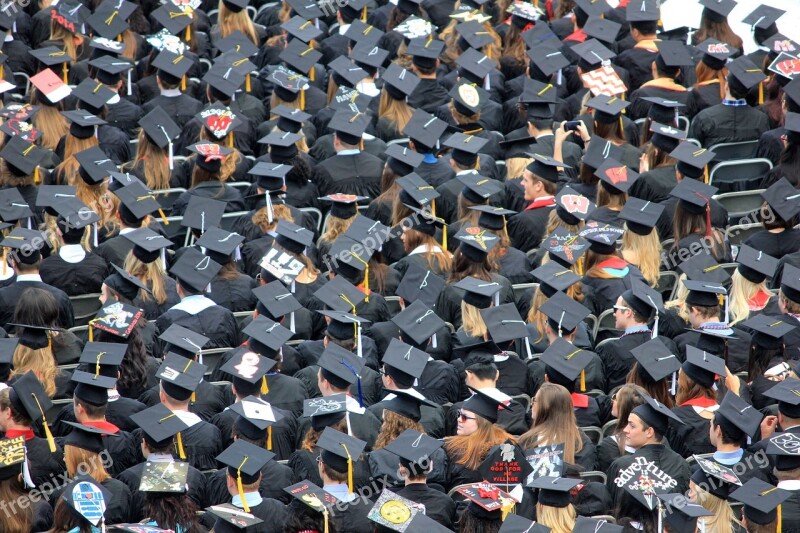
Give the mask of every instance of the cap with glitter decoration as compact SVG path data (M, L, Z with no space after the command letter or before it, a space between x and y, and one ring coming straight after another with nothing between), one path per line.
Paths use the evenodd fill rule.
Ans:
M420 300L415 300L412 304L407 304L404 310L390 319L400 329L403 336L413 341L417 347L423 346L433 336L446 325L445 323L433 310Z
M396 183L401 187L400 200L405 204L416 204L420 206L426 206L436 199L440 197L439 193L416 173L412 173L396 179Z
M152 66L158 70L160 74L166 73L171 79L166 80L173 83L177 83L189 70L193 66L193 61L187 56L183 54L179 55L167 50L162 50L152 62Z
M387 371L393 378L402 380L404 385L411 386L414 384L414 380L419 378L422 374L428 360L428 356L425 352L407 344L395 338L392 338L386 350L383 360L383 364L387 366Z
M569 268L585 253L588 248L588 241L579 235L570 233L565 227L559 226L549 235L542 240L541 247L547 251L551 260L564 267Z
M156 9L152 11L151 15L153 19L166 29L169 34L178 35L192 23L194 15L189 9L168 1Z
M482 88L472 83L465 81L460 81L455 84L448 95L452 97L454 106L459 113L470 116L480 111L489 97L488 93ZM475 139L478 137L469 136Z
M620 32L622 25L612 20L598 17L590 17L584 25L583 30L589 37L594 38L603 43L611 44L615 42Z
M626 10L626 22L643 22L658 21L660 18L660 10L658 0L631 0L628 4Z
M671 531L697 531L697 518L712 516L715 514L706 509L701 505L688 501L684 494L677 493L672 493L668 494L659 494L656 496L666 504L665 521L670 525Z
M12 171L16 170L23 175L27 176L32 175L45 156L47 152L22 137L22 135L13 135L5 144L0 154L8 166L13 167ZM5 121L4 125L7 125L9 121ZM7 220L4 216L2 220Z
M669 194L679 199L679 205L685 210L693 214L701 214L705 213L711 198L718 192L718 188L704 183L702 181L694 179L684 179L675 186Z
M242 123L241 119L226 106L219 103L214 103L208 105L194 117L200 122L207 132L215 139L223 139L238 126Z
M457 132L450 136L442 145L453 149L451 156L454 161L464 165L474 165L477 159L478 154L489 141L486 139L473 135L469 135L461 132Z
M382 66L389 54L388 50L380 49L377 45L365 42L358 43L351 49L350 58L360 67L365 67L375 69Z
M674 353L673 355L660 339L655 338L650 340L643 344L631 349L631 353L642 368L653 382L658 382L676 372L680 369L681 364Z
M305 43L309 43L311 40L316 39L323 33L312 20L307 20L297 14L290 19L282 24L280 27L294 37Z
M737 4L736 0L700 0L700 4L706 8L722 17L727 17Z
M463 301L480 309L490 308L495 296L503 287L497 282L490 282L472 277L467 277L452 285L453 287L464 290Z
M467 200L476 204L483 204L489 198L502 190L502 185L496 180L482 176L476 172L458 174L456 177L464 186L461 192Z
M366 295L351 283L341 276L336 276L321 287L313 295L331 309L343 312L354 313L356 308L361 302L365 300Z
M633 197L629 197L625 205L619 215L620 220L625 221L626 228L639 235L649 235L652 231L655 225L665 208L662 204L643 200Z
M757 477L753 477L730 494L729 498L744 504L743 514L748 523L757 524L767 526L775 522L778 518L777 508L784 502L792 496L793 492L773 486Z
M591 250L596 253L601 254L613 254L616 247L616 241L625 233L623 229L613 225L605 224L595 221L589 221L580 232L580 235L589 241Z
M384 87L390 95L395 99L401 100L412 94L416 87L421 81L419 77L395 63L391 63L389 67L383 72L382 77L384 83ZM396 146L392 144L389 148Z
M591 312L583 305L559 290L549 297L540 307L540 311L548 317L551 328L560 336L562 332L567 334L575 330L578 326Z
M757 284L764 282L768 278L772 278L778 266L778 259L744 244L741 244L736 257L737 267L740 274L748 280Z
M32 264L36 262L41 258L41 254L40 250L45 246L46 240L42 232L35 230L30 230L18 227L14 229L0 241L0 246L9 248L20 251L16 255L16 260L25 264ZM9 190L19 193L16 189L7 189L2 193L6 195ZM20 208L24 207L28 212L30 211L22 200ZM5 215L2 210L0 206L0 215ZM27 217L32 215L31 212Z
M420 109L416 109L406 126L403 130L403 134L411 138L414 142L419 144L426 149L435 148L442 135L447 128L447 123Z
M188 228L200 230L201 233L212 227L219 227L226 207L226 203L219 200L192 195L189 201L186 212L182 221L181 225Z
M570 49L579 57L582 70L586 71L590 71L595 69L605 62L615 58L616 54L596 39L589 39L584 42L574 45Z
M138 123L142 128L150 141L156 144L159 148L163 148L167 147L169 143L177 139L181 132L181 128L174 121L160 106L157 106L140 119Z
M537 178L554 183L558 182L559 167L564 168L572 168L562 162L548 156L536 153L525 153L534 160L526 166L526 170L534 174Z
M792 221L796 215L800 212L800 193L785 176L760 194L771 208L779 216L785 221Z
M775 318L760 314L752 317L742 323L742 326L755 330L752 336L752 343L760 348L769 349L780 349L784 343L784 336L794 330L796 326Z
M432 34L426 37L418 37L411 39L408 45L406 53L412 56L412 60L418 67L430 69L434 67L438 59L444 48L444 42L434 38Z
M593 98L586 104L588 108L595 110L594 119L599 122L604 123L613 123L619 118L623 110L628 107L630 103L616 96L610 96L601 94Z
M483 261L492 250L499 242L499 237L488 230L477 226L469 226L467 227L462 227L454 237L460 241L459 249L466 257L474 261Z
M189 248L171 268L170 273L176 277L181 286L192 290L199 293L204 291L222 267L221 265L195 248Z
M397 287L395 294L401 297L407 302L412 302L419 300L426 305L430 307L435 306L439 295L446 285L444 279L433 272L413 262L409 267Z
M228 474L235 480L240 479L241 483L239 486L241 492L241 486L251 484L257 482L265 465L275 457L275 454L259 446L257 446L243 439L236 440L215 458L218 462L228 467Z
M362 112L355 112L347 110L338 110L330 121L328 126L331 130L335 131L338 138L344 143L352 145L358 144L361 140L364 133L370 122L368 115Z
M540 290L549 298L558 291L564 291L582 279L570 269L560 264L556 261L551 261L530 272L531 275L540 282Z
M738 49L715 39L710 38L695 46L697 49L703 53L701 60L709 67L715 70L720 70L724 68L729 59L738 52Z
M587 219L596 208L596 204L570 187L565 185L556 197L556 209L559 216L566 223L572 225L577 225L582 221Z
M640 394L645 401L645 403L637 406L632 410L632 414L635 414L652 427L661 435L666 434L670 421L684 424L680 417L676 414L667 406L659 402L646 394Z
M471 411L481 416L492 423L496 423L498 418L498 412L501 410L512 410L510 397L501 391L495 388L489 387L490 388L472 389L473 395L462 404L462 410Z
M460 67L459 72L460 76L475 83L483 83L486 76L497 68L498 64L493 60L478 50L470 48L460 55L456 60L456 64Z
M244 531L248 528L254 528L265 521L250 513L245 512L244 510L231 504L218 504L205 508L205 513L216 518L212 528L217 533L236 533Z
M726 65L729 71L728 82L736 88L738 93L744 93L767 79L767 77L760 68L745 56L742 56Z
M532 22L536 22L543 16L543 12L537 7L530 3L519 1L515 1L510 4L506 10L513 17L519 17L523 23Z
M98 184L108 178L111 172L116 172L118 169L114 162L97 146L95 146L77 153L75 157L80 165L79 175L88 185Z
M686 375L697 383L705 387L710 388L719 376L725 376L726 372L725 361L721 358L708 353L693 346L687 346L686 351L686 360L682 365L682 369Z
M220 264L226 264L231 258L238 246L244 242L245 238L237 233L214 227L209 229L196 241L196 245L204 248L209 256Z

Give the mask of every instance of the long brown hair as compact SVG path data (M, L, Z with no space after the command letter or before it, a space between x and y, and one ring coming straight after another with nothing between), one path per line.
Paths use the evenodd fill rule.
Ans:
M413 110L405 100L399 100L392 97L385 88L381 92L379 104L379 117L384 118L390 121L398 132L402 132L410 120L413 114Z
M381 193L375 200L376 203L386 203L394 206L401 190L400 186L396 184L396 180L399 176L394 172L388 164L385 164L382 172L381 181Z
M111 477L106 470L98 453L67 444L64 448L64 461L68 472L73 478L78 472L87 474L100 483Z
M145 182L148 188L152 190L169 189L171 173L169 169L168 154L166 150L158 147L154 142L153 144L142 129L138 136L138 142L136 155L133 161L123 165L123 171L129 171L141 162L144 172Z
M325 233L319 237L319 241L325 241L332 244L338 237L346 232L357 216L357 214L351 217L344 219L332 215L328 217L328 224Z
M266 206L260 209L251 217L251 221L265 234L274 230L281 219L294 223L290 208L284 204L272 204L273 214L273 221L269 223L268 211Z
M41 147L52 150L56 149L61 138L68 134L69 130L69 125L67 119L63 116L58 108L54 106L42 105L33 117L32 121L34 128L42 133L39 143Z
M33 511L33 506L31 505L29 493L26 491L22 482L17 475L13 477L0 481L0 501L7 502L18 502L27 501L28 505L19 504L13 512L5 512L2 524L3 533L29 533L32 529L34 520Z
M48 347L37 349L30 348L22 344L18 344L14 352L12 360L14 370L12 370L11 376L21 376L32 370L42 384L48 396L52 398L56 393L56 379L60 374L52 349Z
M235 12L229 9L222 0L220 0L218 7L218 22L217 26L220 32L220 38L223 39L238 31L242 32L256 47L260 46L255 26L250 17L248 11L244 9L238 12Z
M422 433L426 432L420 422L399 414L388 409L383 409L383 420L378 437L375 442L374 449L381 449L397 438L403 432L408 429L412 429Z
M500 426L493 424L481 416L477 414L475 419L477 426L476 431L470 435L448 437L444 446L449 458L471 470L477 469L486 457L491 447L510 441L515 442L514 438Z
M582 437L580 429L578 428L571 396L565 387L551 383L543 383L533 400L537 405L537 414L530 430L520 437L519 444L524 449L530 449L538 446L561 443L565 443L564 460L568 463L575 463L575 453L582 451Z
M409 229L405 231L405 248L407 252L413 250L419 246L426 245L426 250L423 254L429 269L447 272L451 270L452 266L452 257L446 249L439 252L433 251L435 246L441 248L434 237L413 229Z
M680 202L676 205L673 226L673 233L675 241L672 248L673 251L677 251L679 242L686 237L694 234L706 239L711 246L710 250L713 255L718 261L726 255L727 251L724 239L724 234L716 228L708 228L706 214L696 214L690 213L683 209ZM711 234L706 236L707 232Z
M728 71L727 67L717 70L700 61L695 68L696 72L696 82L693 87L696 89L701 86L709 84L714 81L718 81L720 98L724 100L725 94L725 81Z
M57 40L63 42L63 51L67 53L71 59L71 63L74 63L82 54L84 38L68 30L63 26L52 19L50 29L50 40ZM75 41L76 36L81 42L81 44L76 44Z
M316 430L310 425L301 444L300 449L313 452L318 440L321 435L323 430ZM347 433L347 422L346 418L343 418L336 423L328 426L343 433Z
M743 41L731 28L726 17L722 17L721 21L717 15L710 15L709 8L704 8L702 15L699 29L692 35L692 45L696 45L710 38L713 38L723 43L725 43L741 51L743 50Z
M712 389L699 384L687 376L682 369L678 371L677 391L675 403L681 405L690 400L698 398L705 398L717 401L717 392Z

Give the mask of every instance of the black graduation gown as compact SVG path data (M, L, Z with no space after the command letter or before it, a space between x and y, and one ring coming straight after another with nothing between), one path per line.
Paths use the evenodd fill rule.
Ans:
M301 343L296 347L301 367L303 369L315 364L326 348L322 340L309 340ZM366 366L373 370L377 370L379 366L380 357L375 344L373 340L362 332L361 342L362 350L362 356ZM357 316L362 316L360 312Z
M673 225L675 209L679 200L672 196L661 202L665 207L656 224L656 228L661 238L664 239L673 238ZM712 226L718 228L723 228L728 226L728 212L718 201L712 198L710 203L711 209L711 218Z
M100 483L104 489L110 493L111 497L107 499L104 515L105 520L110 524L123 523L130 522L134 511L131 490L126 484L119 480L114 478L107 478ZM51 501L57 502L63 493L64 487L55 491L51 497Z
M373 413L365 409L364 413L349 412L350 428L354 436L367 442L366 451L371 450L380 432L382 421L376 417ZM310 418L302 416L298 418L298 441L301 443L310 427Z
M272 448L269 450L276 454L275 460L283 460L288 459L295 448L297 439L297 434L296 421L294 415L288 411L272 406L275 413L284 416L281 420L271 426L272 430ZM209 422L219 428L224 449L233 443L233 428L235 423L239 416L227 406L223 411L215 415Z
M421 417L419 421L428 435L434 438L443 438L445 434L445 429L444 410L439 406L434 407L423 405L420 408ZM385 401L380 401L370 406L367 410L372 413L380 420L382 420L384 409Z
M398 476L399 459L397 455L385 449L378 449L369 453L368 458L368 462L372 478L376 480L381 479L386 479L387 487L401 487L405 481ZM435 483L444 486L447 482L447 457L443 449L439 448L433 453L430 458L433 462L432 470L428 475L426 480L430 483Z
M456 519L456 506L454 501L447 494L433 488L423 483L413 483L395 491L394 492L400 496L415 502L423 504L426 510L424 514L448 529L453 529Z
M645 83L652 80L652 64L658 54L656 44L653 40L639 41L633 48L623 51L613 59L614 63L625 68L629 72L630 80L629 90L632 92L638 89Z
M145 463L143 462L129 468L116 477L129 488L132 496L131 514L130 521L139 521L147 517L143 515L145 506L145 493L139 491L142 476L144 469ZM205 484L206 484L204 476L199 470L190 464L188 468L187 483L187 495L198 507L202 508L206 507Z
M325 196L337 193L358 195L374 198L380 195L381 189L381 179L384 163L380 158L365 152L352 155L337 155L323 161L317 166L317 184L320 196Z
M435 79L421 79L420 82L412 93L407 99L407 102L412 108L419 109L431 114L435 114L438 107L448 102L450 98L447 90Z
M94 253L104 259L106 263L113 264L117 266L122 267L126 258L128 253L133 249L134 245L131 240L119 235L106 240L94 249Z
M292 497L282 488L292 485L292 470L286 465L271 460L261 469L262 477L259 487L259 492L263 498L270 498L288 504ZM205 494L207 505L217 505L230 502L231 498L226 483L228 468L221 468L206 477Z
M631 350L649 341L651 336L650 331L632 333L622 336L597 348L597 352L603 364L607 381L606 388L601 389L608 391L617 386L625 383L628 374L636 359L631 354ZM673 355L677 353L677 347L672 339L660 335L657 337Z
M784 337L785 350L784 351L786 360L800 359L800 329L796 328L787 333ZM800 321L792 315L784 314L769 315L772 316L777 316L779 320L781 320L793 326L800 326Z
M525 253L539 246L543 238L549 214L553 207L540 207L542 208L526 209L512 216L507 219L507 230L513 247L518 249Z
M219 305L233 312L247 311L251 311L255 309L257 300L251 291L259 285L253 278L245 274L238 273L237 277L233 279L224 279L218 275L211 281L211 291L206 293L206 296L212 299Z
M773 257L780 259L786 255L800 251L800 229L791 228L777 233L773 233L767 230L760 231L747 238L743 243Z
M107 113L104 119L111 125L117 128L130 138L134 138L139 127L138 122L144 115L142 108L129 100L121 97L118 102L111 104L106 104Z
M332 522L336 525L337 531L352 533L373 533L374 529L374 523L367 517L373 505L372 501L364 499L356 495L356 499L347 505L343 505L341 510L335 506L331 507L330 515Z
M122 430L117 427L117 431L110 435L102 436L104 446L113 459L113 463L106 469L113 478L128 468L142 461L140 446L141 441L135 439L132 433ZM73 428L63 422L76 422L73 413L71 404L65 406L53 422L52 427L53 434L57 436L59 444L63 442L62 438L69 434Z
M35 288L47 290L55 297L59 307L58 325L67 329L74 327L74 317L72 305L67 294L62 290L40 281L15 281L15 284L0 288L0 327L8 331L8 323L13 322L13 317L16 304L21 298L24 291L28 288Z
M687 106L681 111L691 119L700 112L713 106L719 105L722 101L720 94L720 88L719 81L715 79L705 84L695 87L690 91L686 102Z
M264 521L256 525L244 528L244 533L283 533L287 515L286 507L282 502L269 498L264 498L261 503L256 506L249 506L250 513Z
M175 201L170 212L170 216L182 216L185 212L192 196L198 196L204 198L210 198L226 202L225 213L246 211L244 201L240 192L236 189L227 184L223 184L217 181L210 181L201 183L181 194Z
M33 523L31 527L31 532L39 532L48 531L51 529L53 520L53 509L47 500L42 499L40 500L31 500L31 507L33 510Z
M153 297L148 297L146 300L142 298L141 293L133 300L133 304L144 310L144 315L147 320L155 322L162 314L166 312L172 307L180 302L180 297L177 292L176 281L172 278L165 276L163 282L166 294L166 300L161 305ZM152 282L148 282L148 287L152 290Z
M689 466L683 458L663 444L650 444L642 447L633 454L623 456L613 462L607 472L607 486L614 502L615 509L630 509L638 505L623 487L631 478L636 476L639 470L634 464L641 459L652 463L672 479L666 481L669 486L666 490L673 492L685 493L688 489L691 472ZM625 475L619 479L620 486L615 482L621 474Z
M670 423L666 437L672 449L684 457L688 457L694 454L712 453L717 449L710 443L709 436L710 419L702 418L691 405L675 406L671 409L685 424Z
M210 338L209 342L205 347L206 349L238 346L238 329L236 321L231 311L215 304L196 314L192 315L183 310L171 309L159 316L156 322L158 330L164 332L171 324L177 324Z
M66 476L66 469L64 461L64 453L62 448L56 444L56 451L51 454L47 439L34 436L32 439L26 439L25 443L27 456L29 462L31 479L36 488L41 488L44 483L48 483L51 486L60 486L63 480L60 477L62 473Z
M701 338L701 334L697 331L686 331L674 338L677 349L676 354L681 361L686 361L686 346L694 346L713 354L726 359L726 364L732 372L746 371L749 358L751 339L751 335L744 330L734 326L732 338L725 339L709 337ZM727 358L725 352L725 346L727 342ZM791 331L787 336L791 335Z
M190 401L188 410L198 416L205 421L210 421L214 415L223 411L227 405L225 397L219 389L207 381L202 380L195 391L196 401ZM139 401L148 407L151 407L159 403L159 397L160 385L156 385L148 390L140 396Z
M462 183L456 179L452 179L440 185L435 190L441 195L436 200L436 206L437 216L444 218L448 223L452 224L458 220L458 201L464 187ZM489 196L489 205L502 206L502 191ZM492 180L499 185L503 185L499 182ZM448 231L449 235L455 232ZM454 239L457 245L458 241Z
M43 281L62 290L69 296L78 296L95 293L100 293L101 286L108 273L109 268L105 260L92 252L88 252L80 262L74 263L67 262L58 254L54 254L42 260L40 268L40 275Z
M182 94L178 96L165 96L160 94L144 103L142 110L146 114L159 106L183 129L187 122L193 118L200 112L203 106L201 102L186 94ZM174 154L177 155L187 155L185 154Z
M646 118L652 103L642 99L646 97L658 97L680 102L685 104L688 98L689 93L683 86L675 84L673 79L666 79L650 80L631 93L630 98L631 104L626 110L627 115L633 120L637 120L641 118ZM680 111L685 108L679 108Z
M414 171L428 184L435 188L437 188L450 181L455 178L455 173L445 158L437 157L434 162L423 161Z
M676 170L674 163L654 168L649 171L642 173L634 183L629 191L629 195L644 200L658 203L667 201L673 188L677 185Z
M725 143L758 140L762 134L771 129L767 115L758 109L747 106L733 107L720 104L701 111L693 119L688 133L689 137L697 139L704 146L710 147L716 144Z
M498 420L497 425L503 428L509 433L513 435L521 435L530 429L532 422L531 413L530 409L526 409L518 402L512 400L507 409L498 412ZM447 436L452 436L456 434L458 421L459 412L464 403L460 401L453 404L448 411L445 420L445 428Z
M621 456L618 443L615 436L610 435L603 438L597 446L597 469L604 472L608 471L612 463Z
M599 223L610 224L619 227L621 226L619 216L620 211L613 210L605 206L599 207L592 211L587 220L601 222Z
M593 307L592 312L598 317L604 310L612 308L615 304L618 297L626 290L630 288L632 279L637 279L642 282L646 283L641 273L637 267L629 264L627 267L629 271L627 275L623 277L617 277L605 279L601 278L593 278L585 276L582 279L582 284L592 290L593 297L592 301Z
M189 428L181 432L182 442L186 457L190 465L200 470L217 469L216 456L223 451L222 440L219 429L215 426L202 420ZM134 434L138 440L142 438L141 430L137 430Z

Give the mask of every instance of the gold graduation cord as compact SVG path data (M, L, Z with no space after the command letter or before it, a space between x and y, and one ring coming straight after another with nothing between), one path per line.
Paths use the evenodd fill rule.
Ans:
M176 433L178 449L179 457L182 460L186 460L186 455L184 450L182 441L181 432ZM159 424L168 419L177 416L175 413L171 413L171 414L159 420Z
M38 164L34 170L34 182L37 186L40 182L40 177ZM35 146L36 145L32 144L22 152L23 157L27 157L28 153L32 151ZM2 70L2 66L0 66L0 79L4 78L3 77ZM4 275L5 273L5 266L4 268Z
M97 355L96 362L95 377L96 379L99 375L100 371L100 363L102 356L106 354L106 352L99 352Z
M269 393L269 389L266 377L266 375L265 375L263 376L262 377L261 390L261 394L263 395Z
M93 342L93 323L97 320L95 319L89 321L88 326L88 334L89 342Z
M63 82L64 84L68 84L68 71L67 62L62 63L62 72Z
M162 208L160 207L159 206L158 211L163 223L166 225L169 225L169 221L167 220L164 212ZM136 199L137 202L142 201L148 198L153 198L151 199L156 200L156 197L152 194L148 195L140 196Z
M245 456L242 462L237 470L237 487L238 493L242 501L243 510L247 513L250 513L250 510L245 498L244 493L242 480L241 475L241 470L247 461L250 456Z
M344 449L347 456L348 464L348 493L353 495L353 464L351 455L345 443L339 443Z
M267 432L267 440L266 447L268 451L272 451L272 427L268 425Z
M184 373L184 374L188 371L189 367L193 361L190 358L187 363L182 373ZM190 399L192 403L196 403L196 393L197 392L193 391L191 396Z
M305 109L305 89L301 89L300 92L300 109L304 111Z
M56 449L55 443L54 439L47 422L45 412L42 408L38 398L35 393L31 393L31 395L35 401L42 415L42 418L44 429L49 447L51 453L55 453Z

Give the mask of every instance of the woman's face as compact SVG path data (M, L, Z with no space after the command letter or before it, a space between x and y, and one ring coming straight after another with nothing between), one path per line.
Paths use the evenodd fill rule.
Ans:
M629 417L627 426L623 430L626 440L626 445L636 449L640 448L646 444L648 439L641 419L636 414L631 414Z
M462 409L459 414L457 429L457 435L462 436L467 436L473 434L477 429L477 421L475 413L467 410Z
M101 293L99 298L100 302L104 305L110 300L112 299L108 289L108 287L104 282L101 286Z
M531 407L533 420L535 421L537 417L539 399L538 396L538 392L532 399Z
M694 503L697 503L697 497L696 484L692 481L690 479L690 486L689 490L687 494L689 500Z
M619 401L618 399L619 393L617 393L612 396L612 404L611 413L614 418L619 418L619 409L618 407Z

